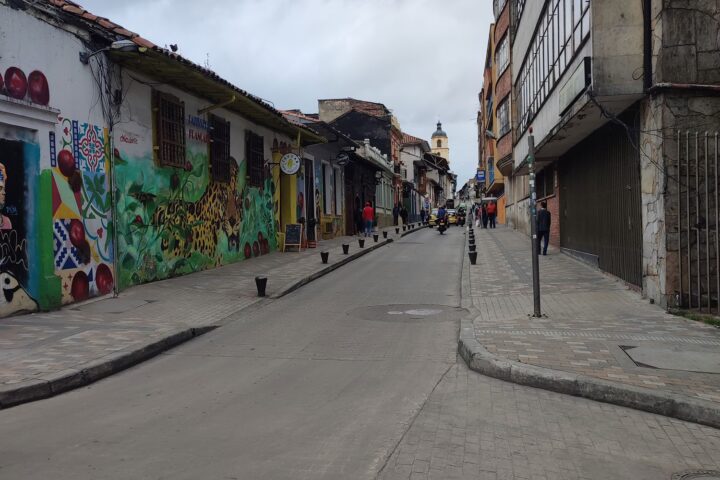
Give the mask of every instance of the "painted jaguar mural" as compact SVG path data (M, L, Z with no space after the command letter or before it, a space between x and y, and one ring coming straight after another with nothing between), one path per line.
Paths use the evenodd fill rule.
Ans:
M210 177L206 150L198 149L194 151L188 149L186 168L160 167L150 158L132 158L119 150L115 150L116 178L121 189L118 193L118 208L120 267L120 285L124 287L202 270L265 254L277 248L275 220L273 214L273 197L276 183L269 177L261 188L247 187L246 182L246 162L231 161L231 180L227 183L213 181Z

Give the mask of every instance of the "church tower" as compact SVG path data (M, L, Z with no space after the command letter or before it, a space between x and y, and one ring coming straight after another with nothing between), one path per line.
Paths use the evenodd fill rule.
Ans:
M449 155L449 147L447 135L442 129L442 125L439 121L437 124L437 130L432 134L431 141L431 150L433 154L438 155L446 159L449 165L450 160Z

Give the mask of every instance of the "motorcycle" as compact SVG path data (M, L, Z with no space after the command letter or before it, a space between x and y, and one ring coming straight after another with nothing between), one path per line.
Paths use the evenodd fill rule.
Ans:
M446 220L444 219L439 219L437 223L438 223L438 230L441 235L444 234L444 233L447 228Z

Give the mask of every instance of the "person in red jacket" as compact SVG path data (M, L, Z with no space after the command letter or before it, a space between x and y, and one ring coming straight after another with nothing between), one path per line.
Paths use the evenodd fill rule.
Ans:
M373 232L374 214L374 210L372 206L371 207L371 202L367 202L362 212L362 221L363 219L365 237L369 237Z
M489 223L489 228L496 228L496 221L497 207L494 201L492 201L488 204L487 208L487 212Z

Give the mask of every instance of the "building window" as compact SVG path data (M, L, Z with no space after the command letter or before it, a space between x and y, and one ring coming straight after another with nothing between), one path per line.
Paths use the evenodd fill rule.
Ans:
M154 147L155 157L159 164L164 166L185 167L185 144L184 105L178 98L163 92L153 90L153 102L155 143Z
M507 0L494 0L493 2L494 10L494 14L496 19L499 17L502 12Z
M515 86L519 119L518 125L520 132L524 133L528 126L556 85L589 35L589 10L590 0L549 0L542 11L536 32L519 71L518 80Z
M503 136L510 131L509 101L509 96L498 106L496 114L498 121L499 132L498 138Z
M442 147L442 143L441 140L437 140L437 148L441 148Z
M210 144L209 149L211 174L214 181L226 183L230 182L230 164L231 160L230 153L230 123L219 117L210 114L209 122L210 126Z
M526 0L514 0L515 16L516 20L516 24L519 24L519 20L521 19L524 9L525 3Z
M247 161L248 183L250 186L259 187L263 186L264 180L264 141L263 137L248 130L246 132L246 155Z
M543 198L548 197L554 194L554 186L555 170L554 166L549 166L544 169L537 174L536 179L536 190L537 198Z
M496 59L495 59L497 67L497 77L499 78L509 65L509 44L508 35L505 35L501 41L496 52Z

